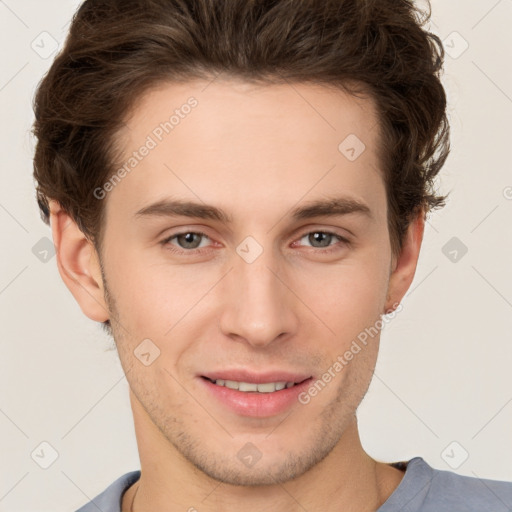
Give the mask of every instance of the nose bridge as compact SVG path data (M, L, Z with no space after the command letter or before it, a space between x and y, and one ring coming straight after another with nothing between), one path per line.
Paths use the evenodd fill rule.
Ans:
M265 249L255 244L254 239L242 242L237 248L233 260L233 270L229 273L226 285L227 298L223 303L224 307L221 316L221 327L225 335L242 338L254 346L264 346L270 343L278 337L294 330L296 321L289 291L280 279L287 280L282 277L278 278L280 265L279 255L271 248Z

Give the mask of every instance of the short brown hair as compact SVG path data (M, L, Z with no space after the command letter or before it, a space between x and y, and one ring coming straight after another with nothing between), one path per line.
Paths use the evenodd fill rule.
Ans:
M34 99L36 147L34 161L34 176L37 182L37 197L43 220L49 222L49 199L57 200L97 248L101 248L104 202L97 199L92 191L104 184L116 170L115 134L137 99L152 87L162 83L212 78L221 72L244 80L264 83L308 82L333 86L355 95L367 94L375 101L380 122L379 154L388 200L388 224L393 254L399 254L407 227L416 214L445 205L446 196L435 195L434 180L449 154L449 126L446 115L446 96L440 78L445 53L438 37L423 28L432 13L419 10L410 0L85 0L75 15L64 47L39 85Z

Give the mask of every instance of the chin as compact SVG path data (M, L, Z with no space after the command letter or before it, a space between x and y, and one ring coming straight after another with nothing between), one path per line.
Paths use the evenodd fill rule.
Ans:
M301 476L319 463L330 454L339 439L339 434L331 431L315 437L313 444L303 437L299 437L292 449L283 447L277 452L272 448L258 450L253 443L246 443L242 448L232 452L232 456L227 455L232 450L218 451L195 445L193 449L191 444L186 443L177 447L188 461L200 471L216 481L235 486L262 486L283 484ZM248 454L253 454L253 459L245 463L243 458Z
M214 480L228 485L250 487L264 486L282 484L299 477L320 461L312 460L305 460L298 457L288 456L286 461L275 461L264 463L260 460L255 466L251 468L243 467L241 463L233 465L223 464L217 463L213 466L207 465L196 465L197 468Z

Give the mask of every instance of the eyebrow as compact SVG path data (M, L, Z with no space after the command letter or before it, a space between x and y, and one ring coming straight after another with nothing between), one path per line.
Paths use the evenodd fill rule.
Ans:
M183 216L187 217L214 220L227 224L233 223L232 217L220 208L210 205L199 203L192 201L186 201L177 199L173 200L164 199L140 209L135 213L135 217L148 217L152 216L165 217ZM291 209L292 220L302 220L321 216L325 217L347 215L356 213L372 219L373 217L371 210L366 204L356 199L348 197L337 197L324 200L317 200L309 202L302 206Z

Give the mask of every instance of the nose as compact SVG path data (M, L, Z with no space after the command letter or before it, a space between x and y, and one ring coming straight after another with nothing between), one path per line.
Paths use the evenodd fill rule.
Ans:
M288 282L285 272L278 270L277 259L273 257L271 251L265 251L253 262L249 263L234 253L234 267L223 281L223 288L220 292L221 302L220 328L223 334L235 340L243 341L257 348L263 348L278 340L283 340L295 332L298 324L293 294L287 286Z

